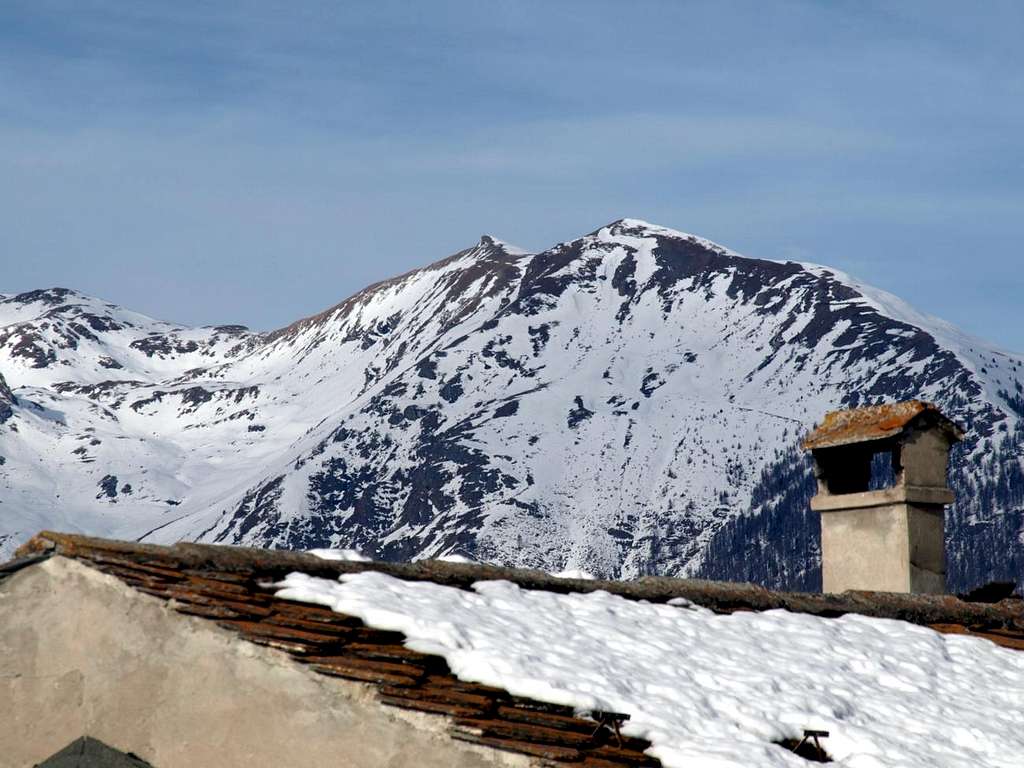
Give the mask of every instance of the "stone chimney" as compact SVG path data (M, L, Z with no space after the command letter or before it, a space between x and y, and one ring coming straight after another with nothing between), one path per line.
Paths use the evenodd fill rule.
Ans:
M821 513L823 592L836 593L852 589L909 593L943 593L945 589L944 507L955 500L947 484L949 449L964 436L962 430L939 412L934 405L917 400L828 413L822 424L805 439L804 448L812 452L819 492L811 501L811 510Z

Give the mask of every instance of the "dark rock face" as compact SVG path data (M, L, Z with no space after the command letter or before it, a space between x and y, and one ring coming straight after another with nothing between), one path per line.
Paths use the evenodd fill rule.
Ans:
M25 308L34 305L39 314L34 320L10 324L0 328L0 347L6 347L11 358L35 369L47 369L58 363L64 351L77 349L82 342L97 342L100 334L121 330L126 327L107 315L93 311L80 302L83 297L68 289L54 288L27 292L0 300L0 305Z
M16 403L16 399L8 385L2 374L0 374L0 424L2 424L13 416L13 407Z
M570 429L574 429L582 422L590 418L594 415L594 411L586 408L580 395L575 395L573 402L573 406L568 415L566 421L567 425Z
M138 350L148 357L161 356L168 356L174 354L185 354L197 351L199 347L198 343L192 340L182 341L169 334L154 334L142 339L130 343L131 348Z
M56 351L45 344L40 334L32 326L13 326L0 331L0 344L7 344L11 342L11 356L25 360L34 368L45 368L56 362L57 358Z
M13 297L13 302L21 304L28 304L36 302L40 302L52 306L58 306L66 302L69 297L75 293L69 289L56 287L48 289L39 289L18 294Z
M117 476L107 474L98 483L99 492L96 498L106 498L112 500L116 500L118 493L118 480Z
M258 527L273 533L287 527L276 518L277 504L280 498L283 476L279 476L248 492L243 498L233 515L234 531L239 537L245 536L252 529ZM231 540L227 532L221 532L214 541L221 542Z

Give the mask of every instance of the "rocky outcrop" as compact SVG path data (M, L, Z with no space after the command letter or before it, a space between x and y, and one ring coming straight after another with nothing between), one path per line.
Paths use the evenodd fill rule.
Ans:
M0 424L2 424L13 416L13 406L16 405L16 399L3 376L0 372Z

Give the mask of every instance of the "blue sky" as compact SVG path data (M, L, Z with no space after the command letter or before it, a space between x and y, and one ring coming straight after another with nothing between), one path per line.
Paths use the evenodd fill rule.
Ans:
M1024 45L1024 4L1013 2L558 2L149 2L6 0L0 11L0 292L63 284L166 319L198 324L239 322L267 330L329 306L365 285L459 250L486 233L538 250L628 215L703 235L752 256L813 261L838 267L1012 350L1024 351Z

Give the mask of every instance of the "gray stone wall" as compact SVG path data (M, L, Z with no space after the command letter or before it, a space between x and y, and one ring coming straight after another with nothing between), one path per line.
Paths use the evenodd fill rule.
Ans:
M531 765L527 758L452 741L445 735L446 719L378 705L369 687L315 674L278 652L246 642L208 621L177 614L162 601L134 591L114 578L64 558L56 557L25 569L0 583L0 768L25 768L41 761L85 734L118 749L137 754L157 768L285 768L289 766L465 768Z

